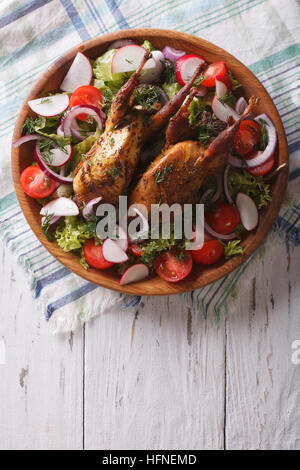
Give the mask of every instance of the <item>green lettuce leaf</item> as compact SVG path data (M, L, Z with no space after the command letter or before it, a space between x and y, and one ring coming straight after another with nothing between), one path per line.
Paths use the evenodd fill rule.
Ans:
M102 86L108 85L111 89L111 86L119 89L125 82L127 78L127 74L117 73L119 74L112 74L111 69L111 65L113 56L117 49L113 49L106 52L96 59L93 65L93 74L97 84L97 86L100 90L101 82L103 82Z
M145 48L147 50L151 52L151 51L155 50L155 48L151 43L149 40L145 40L142 44L141 46Z
M81 249L85 242L87 240L94 237L95 233L88 222L77 216L64 216L64 221L57 226L54 236L59 246L66 252Z
M71 173L76 168L82 157L84 155L89 151L95 142L100 136L102 132L98 127L94 135L89 136L85 139L73 146L73 154L71 158L68 163L67 170L67 174Z
M242 192L250 196L254 201L259 209L264 208L262 207L267 206L272 199L270 193L270 186L264 180L262 176L254 176L250 174L244 170L235 169L231 167L229 171L227 181L228 185L229 193L234 200L238 192Z
M172 99L178 92L181 88L180 84L177 82L175 83L164 83L162 86L163 89L167 95L169 99Z
M23 134L29 134L36 133L49 138L55 141L59 147L64 147L71 143L71 137L67 137L67 138L57 135L56 132L59 122L61 118L62 114L52 117L45 117L39 116L36 118L27 117L25 121L23 127Z

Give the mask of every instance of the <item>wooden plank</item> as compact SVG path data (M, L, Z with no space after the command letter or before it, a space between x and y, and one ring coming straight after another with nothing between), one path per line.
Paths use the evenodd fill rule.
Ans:
M62 338L52 336L43 318L37 310L31 293L26 284L25 276L10 252L1 243L0 260L1 258L0 279L1 286L0 295L0 338L5 345L6 355L6 363L0 366L0 449L82 449L83 433L82 413L83 403L83 393L82 370L83 361L82 352L83 339L82 330Z
M149 298L140 307L136 316L125 311L111 312L86 325L85 412L85 448L90 449L218 449L223 447L224 403L224 323L217 327L213 318L206 322L199 314L187 309L183 300L176 296L168 298Z
M300 449L300 416L299 399L300 367L292 363L292 342L300 337L299 309L300 301L299 281L300 277L299 249L280 243L276 235L269 240L267 253L262 255L258 262L252 265L241 282L239 289L239 296L231 308L227 323L227 393L226 416L226 447L230 449Z

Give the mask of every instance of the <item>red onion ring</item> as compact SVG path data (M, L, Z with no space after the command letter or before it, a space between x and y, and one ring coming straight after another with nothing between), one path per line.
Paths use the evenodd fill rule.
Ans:
M71 131L73 136L78 139L82 141L83 140L87 137L94 134L94 132L89 132L84 135L82 135L82 131L79 126L76 120L74 119L71 125Z
M226 197L229 204L233 204L233 201L231 197L229 192L227 180L228 178L228 174L230 167L230 165L227 165L224 172L223 179L224 192Z
M228 159L228 163L233 166L239 168L245 167L249 168L253 168L263 164L271 157L275 150L277 142L277 134L276 129L273 123L269 117L264 113L255 118L255 121L259 122L260 119L263 119L266 123L266 129L268 136L268 143L264 151L258 151L256 157L248 160L242 160L239 158L232 156L234 155L229 155Z
M64 137L63 125L61 124L60 124L57 129L57 132L56 132L58 136Z
M240 97L237 101L235 105L235 110L238 114L242 114L246 108L248 104L244 97Z
M226 234L221 234L216 232L208 225L206 221L204 221L204 225L205 231L207 231L209 234L218 239L229 240L236 238L237 238L237 235L234 233Z
M217 187L214 195L211 200L211 204L212 203L216 202L219 198L222 192L222 177L219 173L216 177L217 181ZM204 203L204 205L206 200L209 195L213 190L214 189L207 189L209 190L205 191L200 200L200 203Z
M237 168L241 168L245 166L246 168L246 165L245 160L241 160L240 158L236 157L231 154L229 154L228 159L228 163L232 166Z
M206 204L205 203L208 197L213 191L213 189L207 189L203 194L200 200L201 205L202 204Z
M97 197L89 201L82 211L82 215L84 219L88 220L89 216L92 214L93 210L93 206L102 200L102 199L101 195L100 197Z
M165 46L162 50L162 52L165 58L171 61L176 61L180 58L186 54L186 52L181 50L177 50L169 46Z
M45 174L46 176L59 183L64 184L73 184L73 178L67 177L61 175L56 173L51 169L48 166L44 161L41 155L37 144L36 143L34 150L34 155L35 159L39 166Z
M78 105L71 109L63 122L63 128L65 137L70 137L72 134L72 127L74 124L74 120L78 115L83 114L87 114L93 117L97 124L99 129L103 129L104 125L104 119L105 115L102 111L95 107L90 105Z
M49 138L45 137L38 134L29 134L24 136L23 136L15 140L12 144L14 147L18 147L24 143L34 140L42 140L40 139L47 140L52 140Z
M248 168L252 168L261 165L271 157L275 150L277 142L277 134L276 129L273 123L269 117L264 113L255 118L255 121L259 122L260 118L266 122L266 129L268 136L268 143L264 151L259 151L256 158L253 158L247 161Z
M169 100L168 96L167 95L163 89L159 86L156 86L161 92L160 102L163 107Z

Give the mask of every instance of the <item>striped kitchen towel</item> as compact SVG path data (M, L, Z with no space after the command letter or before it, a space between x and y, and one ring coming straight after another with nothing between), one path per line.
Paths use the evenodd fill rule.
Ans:
M0 166L0 235L22 265L28 271L30 287L53 331L69 331L94 316L115 309L137 309L141 300L139 296L122 295L99 287L73 274L50 255L34 236L24 218L13 190L10 167L10 148L12 131L20 105L38 76L58 57L72 47L100 34L121 29L141 27L155 27L173 29L196 35L215 43L230 52L251 68L270 93L280 113L288 140L291 164L290 181L286 198L274 228L280 240L290 241L298 246L300 242L300 197L297 180L300 175L300 135L299 98L300 82L299 78L300 62L300 9L298 0L286 0L282 9L282 0L166 0L146 0L138 3L134 0L7 0L0 4ZM191 304L207 315L210 310L214 311L217 317L228 310L228 297L249 266L258 263L256 253L243 265L228 276L213 284L190 294L177 296L182 305ZM246 288L240 282L239 289ZM268 239L264 245L268 249Z

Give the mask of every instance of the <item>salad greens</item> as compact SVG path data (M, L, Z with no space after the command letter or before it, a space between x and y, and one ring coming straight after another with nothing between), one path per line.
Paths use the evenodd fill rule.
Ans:
M86 241L91 238L96 237L96 220L86 221L80 217L76 216L65 216L63 222L59 222L56 228L54 236L59 246L66 252L81 249Z
M162 86L163 89L167 95L170 101L178 92L181 88L180 84L178 82L174 83L169 83L165 82Z
M85 155L91 148L95 142L100 136L101 132L98 128L95 133L92 135L87 137L83 140L74 145L73 150L73 154L69 165L69 161L67 164L67 172L69 173L74 170L80 161L83 155Z
M225 243L224 242L220 242L223 244L224 248L224 255L225 259L228 259L233 256L237 255L241 255L245 252L244 251L242 246L240 246L241 240L239 239L235 240L232 240Z
M141 47L143 47L147 50L151 52L151 51L155 50L155 48L151 43L149 40L144 40L144 41L141 45Z
M155 102L159 101L161 97L161 92L160 88L154 85L152 85L142 84L137 87L134 92L133 96L136 103L137 104L147 111L151 112L156 111L156 108L153 106Z
M265 182L262 176L254 176L250 174L244 170L235 169L232 167L230 167L228 174L227 182L229 191L232 198L235 199L236 195L240 192L244 193L251 197L254 201L259 209L261 209L266 206L271 202L272 198L270 194L270 185Z
M154 239L148 242L143 245L143 252L141 256L141 261L147 265L151 270L154 270L156 257L162 252L170 249L175 246L180 250L184 248L188 242L186 239L178 240L174 238L174 228L175 227L171 226L171 234L169 239L164 239L160 237L158 239Z
M219 101L224 104L226 104L233 108L234 108L235 104L236 104L237 98L231 93L226 93L224 96L219 98Z
M22 128L24 135L36 133L49 138L56 142L59 147L62 148L71 143L71 137L67 137L67 138L57 135L56 131L62 115L51 117L45 117L39 116L36 118L27 117Z
M227 74L231 81L232 85L232 89L233 91L241 87L242 87L242 85L233 75L231 71L227 71Z

